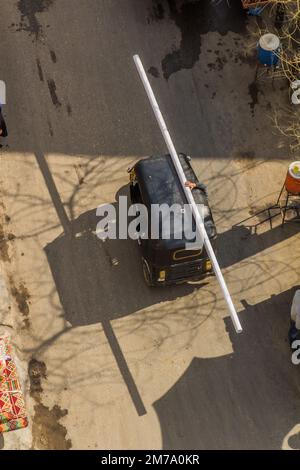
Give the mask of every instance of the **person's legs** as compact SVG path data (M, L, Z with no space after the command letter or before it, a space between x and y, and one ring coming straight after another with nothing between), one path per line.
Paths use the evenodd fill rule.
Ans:
M300 340L300 330L297 329L296 326L295 322L291 320L289 332L289 338L290 346L296 340Z
M0 129L2 130L2 134L1 132L0 137L4 138L8 135L6 123L3 116L2 111L1 105L0 107Z

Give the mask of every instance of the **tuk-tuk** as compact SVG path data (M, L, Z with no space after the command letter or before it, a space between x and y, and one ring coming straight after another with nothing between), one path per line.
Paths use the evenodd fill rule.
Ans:
M184 231L177 239L171 229L170 236L166 239L163 235L163 230L160 226L159 238L153 240L149 232L148 237L138 239L142 253L142 262L145 281L148 286L162 286L198 280L212 273L212 266L204 246L199 245L196 249L187 246L187 240ZM165 204L169 206L176 204L183 208L181 212L185 210L183 206L189 204L172 161L170 155L152 156L138 161L132 168L128 169L130 176L130 195L132 204L142 204L146 206L149 219L151 216L151 206ZM202 204L204 208L203 217L206 231L215 249L217 233L205 191L197 188L192 190L196 204ZM190 164L190 158L181 153L179 157L187 180L199 184L198 180ZM195 222L192 217L193 226L195 230Z

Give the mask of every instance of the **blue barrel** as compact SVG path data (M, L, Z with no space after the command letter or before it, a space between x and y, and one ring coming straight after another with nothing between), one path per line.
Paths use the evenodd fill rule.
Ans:
M253 16L260 16L262 12L264 9L264 7L252 7L254 8L249 8L248 13L248 15Z
M279 61L279 57L278 55L280 46L280 42L279 37L272 33L267 33L262 36L259 41L258 46L258 59L261 64L267 66L271 67L277 65Z

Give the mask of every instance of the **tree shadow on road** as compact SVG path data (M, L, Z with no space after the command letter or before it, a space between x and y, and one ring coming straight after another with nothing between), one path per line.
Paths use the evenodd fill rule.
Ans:
M244 301L245 309L239 314L244 328L243 334L237 336L233 331L229 319L225 320L233 346L233 353L222 357L206 359L194 358L185 373L164 396L154 403L154 407L160 420L164 449L280 449L285 437L300 421L300 380L299 371L291 362L291 354L287 339L289 324L290 307L294 292L299 287L295 287L255 305L249 305Z
M247 227L243 225L237 225L225 232L218 235L218 255L221 268L226 268L240 262L245 259L255 255L281 242L290 238L299 233L299 227L298 223L288 223L283 226L279 225L273 228L260 233L251 233L251 230Z
M132 240L113 240L101 241L96 235L96 226L100 219L96 217L96 208L81 215L73 221L68 221L61 205L57 191L50 181L47 185L65 230L59 237L45 247L45 251L64 313L65 319L74 327L101 323L103 330L127 387L138 414L143 415L146 411L133 378L131 374L111 323L115 319L132 314L149 306L172 300L193 292L198 286L186 284L167 288L148 288L143 279L140 253L136 242ZM48 171L46 166L42 174L49 176ZM118 201L114 205L118 217ZM45 161L40 154L39 158L44 166ZM117 197L124 193L119 191ZM113 260L118 260L117 266Z
M43 153L37 153L36 157L64 232L44 248L66 320L73 327L95 324L101 324L118 366L139 415L143 415L146 411L111 324L113 320L126 316L153 305L172 300L192 293L195 288L199 288L199 284L195 286L187 284L168 288L152 289L145 285L142 275L141 258L137 243L131 240L110 240L103 242L97 238L95 231L98 220L95 208L84 213L72 221L68 218ZM235 251L219 252L222 266L229 266L260 251L268 246L294 234L294 227L290 225L283 228L279 227L260 235L252 235L251 240L245 239L243 244L235 238L239 238L245 234L245 227L236 228L220 235L219 245L226 247L233 246ZM125 194L123 190L118 192L117 197ZM118 259L118 264L113 263L113 259ZM239 344L240 339L233 339ZM117 210L119 204L114 203ZM232 236L236 242L232 244ZM263 316L262 323L266 320ZM263 331L264 327L258 328Z

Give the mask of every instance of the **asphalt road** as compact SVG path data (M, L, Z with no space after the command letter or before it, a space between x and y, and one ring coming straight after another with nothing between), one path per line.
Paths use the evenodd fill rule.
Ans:
M102 0L2 0L0 10L0 50L1 78L7 83L7 104L4 111L10 135L0 152L1 186L1 224L6 242L1 243L2 288L1 328L13 327L30 417L30 430L13 432L0 443L5 448L124 448L192 449L201 448L299 448L299 404L300 382L299 370L291 364L288 344L289 306L294 290L299 283L299 234L295 224L284 227L264 225L253 235L241 221L274 202L283 180L289 155L288 146L274 131L270 117L276 108L288 105L284 83L255 84L255 41L249 32L254 25L239 8L240 2L213 4L206 1ZM166 151L132 61L133 53L140 53L177 148L191 155L199 178L207 183L220 236L218 255L244 327L243 335L236 337L216 281L152 291L143 284L138 247L131 241L102 243L95 236L95 208L101 203L114 202L126 191L128 165L142 156ZM118 267L111 262L118 258Z

